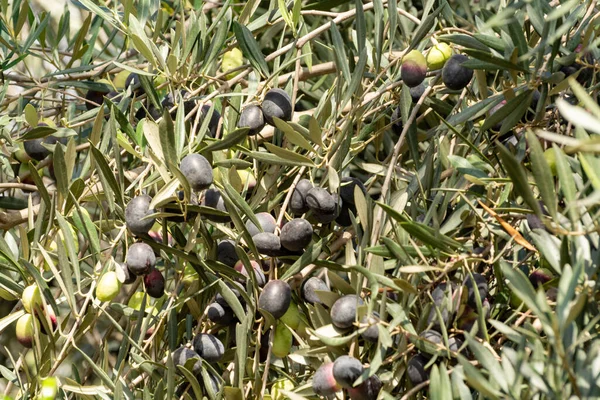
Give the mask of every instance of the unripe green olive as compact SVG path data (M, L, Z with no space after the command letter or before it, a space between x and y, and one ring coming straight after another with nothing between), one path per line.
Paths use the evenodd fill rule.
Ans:
M554 151L553 148L548 148L544 153L544 157L546 160L550 168L551 174L555 177L557 173L556 164L556 156Z
M295 331L298 329L301 320L300 316L300 312L298 307L296 303L292 301L286 312L280 319L281 323L282 322Z
M121 283L117 276L116 272L112 271L108 271L102 276L98 282L96 289L96 296L100 301L105 302L113 300L118 294L121 288Z
M273 340L272 353L277 357L283 358L287 356L290 352L293 340L293 336L292 333L284 324L278 323L275 331Z
M240 49L234 48L223 55L221 67L222 72L226 72L239 67L243 65L243 55ZM233 72L225 76L227 80L231 79L240 73L241 71Z
M16 336L18 341L25 347L29 348L33 347L33 338L35 333L35 329L34 324L38 324L37 320L33 316L33 315L28 313L23 315L17 320L16 329Z
M57 377L47 377L42 380L42 383L39 398L41 400L54 400L58 393L58 387L59 385Z
M194 268L190 265L189 264L185 266L183 273L183 279L182 281L185 286L188 287L197 282L199 278L198 274Z
M429 70L438 70L442 68L446 62L452 55L452 48L448 44L444 43L439 43L433 46L429 51L426 58L427 64Z
M142 303L145 293L143 292L137 292L132 295L127 305L131 308L137 311L141 310ZM162 302L160 301L156 303L151 301L150 296L146 300L146 304L145 313L152 315L158 314L158 309L162 306Z
M30 313L34 312L35 308L42 306L42 301L41 294L39 288L35 283L25 288L22 295L22 300L23 306L26 312Z
M122 70L114 76L113 81L113 83L116 89L124 89L127 78L131 73L130 71L126 70Z
M50 244L49 250L52 252L57 252L57 245L56 240L60 239L65 250L67 249L66 241L65 240L65 236L62 230L58 230L57 234L54 239ZM73 239L74 249L77 254L79 251L79 245L78 236L72 225L68 225L71 235Z

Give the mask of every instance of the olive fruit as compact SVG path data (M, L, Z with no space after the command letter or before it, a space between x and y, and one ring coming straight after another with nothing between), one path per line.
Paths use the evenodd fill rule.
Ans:
M263 287L266 283L266 278L260 263L254 260L250 260L250 264L252 268L255 278L256 283L259 287ZM250 277L249 273L244 265L240 259L234 266L234 269L241 274L248 278Z
M466 287L468 291L468 299L467 304L473 308L477 307L475 288L477 288L480 300L483 302L488 293L488 288L487 279L482 275L478 273L472 273L473 277L469 276L466 277L463 283Z
M335 361L332 370L334 378L339 385L344 388L352 388L355 381L362 375L364 368L360 360L350 356L340 356Z
M432 330L424 330L426 331L422 331L419 335L421 338L433 343L439 345L443 343L443 339L441 334L439 332Z
M276 220L270 213L262 212L255 215L260 225L260 230L249 218L245 224L246 228L252 237L261 232L265 232L274 233L276 229Z
M295 331L297 331L299 327L301 319L299 308L297 304L292 300L287 310L284 315L280 319L280 323L286 324L290 328Z
M96 296L99 301L103 302L107 302L113 300L117 296L120 291L121 287L121 283L118 278L117 273L113 271L109 271L102 275L100 279L97 284L96 291Z
M473 76L473 70L461 65L468 60L468 57L460 54L452 56L445 64L442 70L442 79L446 87L452 90L463 90L469 83Z
M140 107L135 114L135 117L138 121L144 118L151 117L151 119L155 121L162 117L162 110L159 108L148 102L145 103L147 104Z
M157 269L152 269L148 274L144 276L144 284L146 292L148 295L154 298L160 298L164 295L165 285L165 279L162 273Z
M104 96L110 92L106 91L92 90L88 90L85 97L85 106L88 111L94 109L99 106L102 106L104 102Z
M439 43L430 48L427 54L426 59L427 65L429 70L437 70L443 68L448 59L452 56L452 48L448 44L444 43Z
M410 359L407 364L407 375L413 386L419 385L429 379L429 372L425 368L428 362L428 358L421 354L417 354Z
M348 204L355 205L355 189L357 185L366 197L367 192L365 187L363 183L357 178L351 177L344 177L341 181L340 191L340 195L344 203L344 204Z
M142 235L147 234L154 224L155 222L155 218L148 218L157 211L154 209L150 209L150 205L152 198L148 195L144 194L135 197L127 204L125 212L125 219L127 227L134 235Z
M350 214L351 210L354 215L356 215L356 210L355 206L344 203L341 208L339 213L335 219L335 222L339 225L343 227L348 227L352 225L352 220Z
M183 102L184 114L187 116L191 116L195 115L194 109L195 109L197 105L196 101L192 99L188 99ZM181 91L184 92L183 96L187 95L187 91Z
M126 263L129 271L138 276L149 273L154 267L156 263L156 259L153 249L147 244L142 242L138 242L130 245L126 258Z
M198 382L202 383L203 391L208 394L209 389L216 395L220 392L221 388L221 383L217 376L210 372L208 372L208 379L205 378L205 376L198 376ZM219 397L214 397L217 398Z
M410 88L409 91L411 98L413 104L419 103L418 102L425 91L425 86L422 82L420 85Z
M281 247L281 242L279 236L272 233L266 232L262 232L253 236L253 241L259 253L265 255L274 257L278 256L282 254Z
M267 359L268 354L270 346L270 338L271 330L269 329L261 335L260 341L259 356L259 361L264 363Z
M217 210L222 212L227 213L227 211L223 197L218 189L208 188L204 194L204 197L202 201L202 206L213 208ZM206 213L205 215L207 219L216 222L226 222L230 220L230 217L227 215L217 215Z
M311 224L307 220L300 218L296 218L285 224L281 230L280 237L281 245L291 251L299 251L304 249L312 240L313 229Z
M537 289L538 287L543 286L546 282L550 281L553 277L549 270L542 268L540 268L533 271L529 276L529 280L533 287ZM483 297L482 300L483 302Z
M357 307L365 303L363 301L358 295L346 295L336 300L330 311L330 313L333 325L339 328L344 329L352 327L356 319Z
M186 178L193 190L198 191L208 188L213 182L213 172L212 167L207 159L203 156L199 154L189 154L181 161L180 168L181 172Z
M284 379L279 379L273 383L270 390L271 400L287 400L290 398L284 394L283 391L293 391L295 387L295 383L291 381L291 380L287 378L282 378Z
M24 309L28 313L33 313L36 308L41 308L42 304L41 291L40 293L39 287L35 284L27 286L24 290L22 294L22 301Z
M129 284L134 283L137 277L134 273L130 271L126 264L116 263L115 264L115 272L119 281L123 284Z
M231 283L227 283L227 285L242 304L244 303L244 300L240 292L245 290L242 284L238 282L233 282ZM225 299L221 293L217 293L215 297L215 302L225 307L230 307L230 304Z
M330 194L325 188L315 187L307 192L306 201L310 209L315 220L320 223L328 223L334 220L339 214L342 203L341 198L336 194Z
M331 214L335 213L336 205L335 197L324 188L318 187L314 187L307 192L306 200L307 204L312 211L319 214Z
M447 306L444 302L446 299L446 292L448 285L445 283L441 283L430 293L434 303L432 305L428 318L428 323L433 323L434 328L439 328L440 325L437 313L436 308L439 308L442 317L442 321L445 326L449 324L451 315L449 310Z
M594 73L594 69L590 67L585 67L584 64L577 62L573 62L572 64L560 67L560 71L564 73L566 78L580 71L576 79L578 83L584 86L588 85L592 79ZM581 59L588 64L594 65L595 61L594 56L590 53L586 53Z
M332 196L334 200L335 205L335 209L332 214L326 213L320 213L314 210L312 214L313 219L320 223L324 224L329 223L333 221L338 218L343 207L343 202L341 198L337 193L333 193Z
M535 89L533 92L532 99L527 111L523 117L522 118L522 122L529 121L533 121L536 115L536 111L538 103L541 97L541 92L540 94L539 90ZM548 150L552 150L551 148Z
M246 127L248 128L248 135L255 135L259 133L263 129L265 124L265 120L262 109L256 105L249 105L244 108L241 113L238 122L237 127L241 128Z
M536 215L534 214L527 214L526 217L527 223L529 227L531 230L538 229L545 229L545 226L541 219Z
M44 138L40 138L28 140L25 140L23 143L24 149L28 156L33 159L39 161L43 160L50 154L50 150L43 146L43 144L49 145L53 145L59 142L59 138L50 135Z
M197 359L192 368L192 372L195 374L201 373L202 365L199 354L193 350L189 348L183 346L178 348L172 353L172 357L173 361L176 366L185 366L188 360L196 358Z
M291 120L293 108L290 96L283 90L278 88L274 88L269 90L265 95L261 106L265 120L271 125L275 125L273 118L277 117L282 120L287 121Z
M26 313L20 317L17 321L16 328L16 337L20 344L25 347L29 348L33 347L33 338L35 333L35 329L34 324L38 324L37 320L36 320L32 314Z
M490 109L489 113L490 117L501 109L505 104L506 106L506 100L502 100L502 101ZM497 132L501 130L502 125L503 121L498 121L492 128L491 126L491 130Z
M225 351L223 343L216 337L210 334L204 333L199 333L194 337L193 344L194 349L199 356L205 360L210 363L217 362L221 360Z
M243 64L243 54L241 50L237 48L233 48L233 49L225 53L224 53L221 64L221 72L227 72L233 69L240 68ZM233 72L226 75L226 79L231 79L240 73L239 72Z
M54 332L58 326L58 321L56 316L52 308L48 308L42 311L42 315L36 314L35 313L36 319L39 323L40 332L45 335L49 333L46 329L47 325L51 332Z
M217 260L222 263L228 266L233 268L238 261L239 257L236 251L235 246L235 242L231 240L223 240L218 243L217 248Z
M132 91L133 94L138 97L144 94L145 92L141 84L140 76L136 73L130 73L127 77L125 81L125 89L131 87Z
M328 362L321 365L317 370L313 376L312 385L313 390L315 394L326 397L326 396L330 396L341 390L341 386L337 382L333 375L333 370L334 362Z
M396 107L393 112L391 118L391 128L393 132L397 135L401 135L401 134L403 130L403 124L401 112L401 108L400 107Z
M175 102L174 94L170 92L161 100L161 107L165 110L169 111L176 103ZM170 113L172 120L176 120L177 110L173 110L175 111ZM185 93L182 89L181 93L182 97L183 97Z
M165 209L166 212L170 212L181 213L181 215L175 215L167 217L168 221L177 222L193 221L198 214L197 212L173 202L171 206ZM199 206L198 197L194 192L190 193L190 198L186 205L191 206ZM185 200L185 196L184 191L179 191L176 195L181 203Z
M461 337L457 336L453 336L448 339L448 348L450 351L457 352L460 350L464 343L464 341ZM462 350L462 353L467 353L468 349L466 348Z
M290 352L292 345L293 341L293 337L292 333L285 324L278 323L275 329L273 341L273 345L271 350L272 354L277 357L282 358L286 357Z
M312 183L307 179L302 179L296 185L292 194L289 205L291 211L296 214L302 214L308 212L309 208L308 204L306 200L308 193L313 187Z
M427 330L420 332L419 337L429 342L428 344L424 344L417 341L417 347L424 351L422 354L424 357L429 358L432 356L429 354L424 352L434 351L430 348L434 345L443 345L443 339L442 335L438 332L433 330Z
M426 76L427 70L427 63L425 58L421 52L417 50L412 50L403 57L401 68L401 76L404 83L409 87L415 87L422 83Z
M271 280L263 288L259 298L258 304L259 308L268 312L276 319L280 318L285 314L289 307L291 302L291 288L286 282L279 280Z
M207 316L209 320L217 324L227 325L235 321L236 317L233 311L228 306L224 306L220 303L214 302L209 305L207 309Z
M236 172L240 179L241 188L246 188L247 185L247 193L249 193L255 188L257 183L256 178L253 173L251 169L241 169L236 171Z
M109 91L104 97L118 104L121 99L121 93L120 93L117 91ZM105 119L107 119L110 117L107 115L105 115Z
M304 300L311 304L322 304L322 302L317 295L315 291L330 291L328 287L324 281L316 277L312 277L303 282L301 290Z
M369 316L365 316L361 319L360 323L364 326L369 326L360 334L366 341L377 343L379 336L379 330L378 325L380 322L379 315L375 312L374 315L370 317Z
M209 136L213 138L217 136L219 124L221 117L220 113L215 108L210 116L210 119L208 123ZM200 108L200 112L203 119L207 117L210 111L211 106L205 104Z
M347 389L351 400L376 400L381 389L383 385L381 381L377 375L373 375L356 387Z

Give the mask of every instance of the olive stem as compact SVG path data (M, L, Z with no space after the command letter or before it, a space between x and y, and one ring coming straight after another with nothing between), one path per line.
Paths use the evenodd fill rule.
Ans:
M262 382L260 394L262 399L264 396L264 390L265 392L270 365L270 361L273 344L275 330L273 326L270 331L269 339L269 343L267 356L264 369Z

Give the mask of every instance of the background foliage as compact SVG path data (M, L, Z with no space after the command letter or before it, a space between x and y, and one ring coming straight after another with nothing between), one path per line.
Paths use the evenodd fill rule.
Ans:
M598 52L598 11L595 1L492 1L312 0L225 2L127 0L119 2L80 0L51 15L26 0L0 2L1 129L0 299L0 383L5 394L16 398L42 397L43 383L56 376L59 398L172 398L182 381L193 382L187 397L262 398L314 398L310 379L322 361L352 352L368 366L365 378L376 373L385 384L379 398L597 398L600 394L597 279L600 170L598 139L600 120L595 69L589 80L568 79L561 67L579 62L594 68ZM269 322L256 313L259 288L251 280L242 306L224 283L240 276L215 260L217 239L235 239L241 252L249 247L243 222L261 210L287 219L285 204L293 181L305 176L335 192L342 176L360 177L368 189L349 228L322 225L304 256L272 262L271 274L296 286L312 272L326 278L334 290L329 305L341 294L360 293L368 300L365 312L378 311L382 320L378 344L365 343L354 333L335 331L326 308L307 306L295 295L309 330L294 332L295 346L288 357L259 361L260 338ZM200 217L188 223L167 223L168 212L160 212L154 240L145 238L161 256L160 267L167 278L166 296L158 300L141 296L141 281L125 287L112 303L97 302L94 289L103 272L114 269L134 239L124 225L124 207L135 194L151 193L154 206L179 205L174 196L181 187L190 196L176 166L184 155L197 151L212 160L233 224L214 223ZM440 83L439 71L430 71L427 90L415 105L400 78L401 56L413 48L424 52L439 41L451 44L455 52L468 55L476 76L465 90L454 93ZM443 328L444 345L437 347L416 338L430 322L432 288L442 281L461 282L474 271L486 276L490 292L469 315L463 308L454 324ZM169 353L200 331L210 331L222 338L227 350L222 362L203 367L219 375L220 393L212 393L190 373L175 367ZM242 106L260 99L270 87L284 87L296 104L294 120L250 138L235 128ZM37 335L33 349L22 348L14 338L15 321L24 313L19 300L25 286L34 283L42 289L44 302L58 316L58 327L52 335ZM221 136L207 136L208 119L187 119L181 106L174 117L138 119L138 110L158 105L166 94L178 97L180 88L223 115ZM86 91L116 86L124 71L139 73L146 95L126 94L90 111L85 106ZM203 312L217 292L232 300L240 322L227 328L209 325ZM52 134L69 138L52 148L52 156L38 163L17 158L25 140ZM406 364L417 348L432 355L430 380L414 388L406 377ZM233 71L221 68L223 53L234 48L242 50L244 63ZM448 337L464 333L469 351L461 354L447 351ZM249 191L236 171L250 168L259 184ZM541 269L551 279L536 288L526 276ZM403 131L392 130L391 114L399 106ZM73 13L81 15L82 26L72 30Z

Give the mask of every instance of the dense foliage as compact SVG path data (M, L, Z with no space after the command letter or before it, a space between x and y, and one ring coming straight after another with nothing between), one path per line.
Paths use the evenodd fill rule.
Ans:
M48 14L33 0L0 1L0 229L0 387L6 398L201 399L308 399L321 397L361 399L600 398L599 283L600 107L597 102L598 8L595 2L561 1L372 0L205 2L77 0Z

